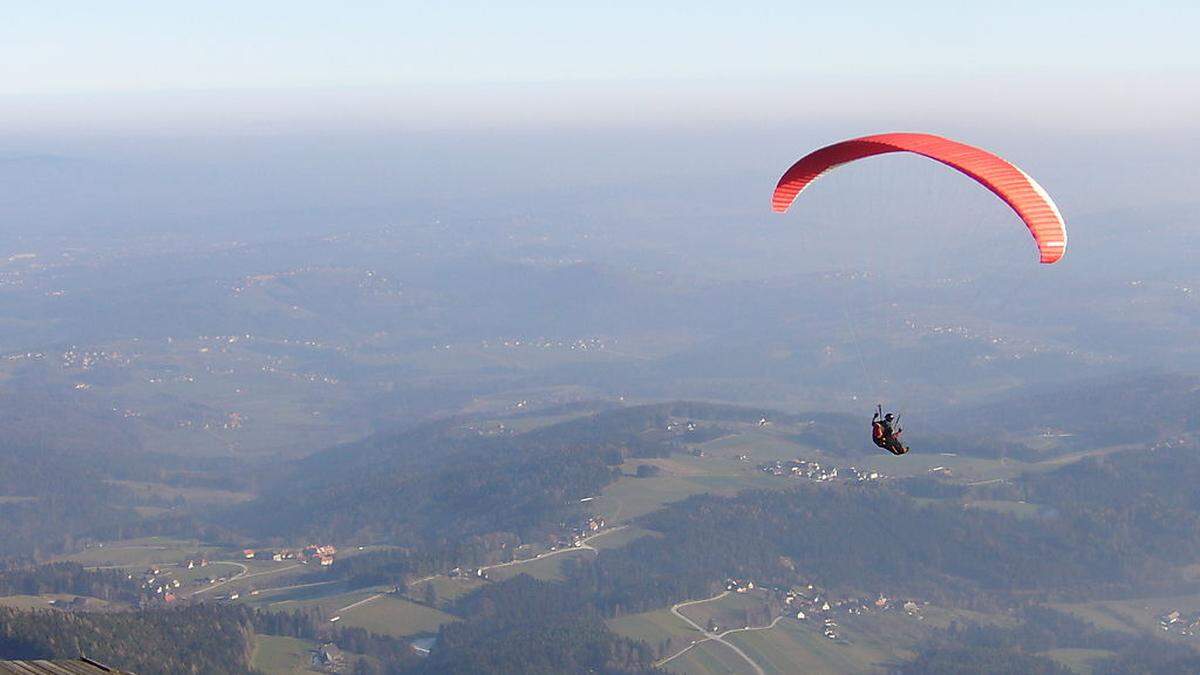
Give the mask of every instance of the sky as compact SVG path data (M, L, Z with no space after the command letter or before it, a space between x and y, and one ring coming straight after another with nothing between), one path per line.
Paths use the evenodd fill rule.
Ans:
M1194 27L1200 24L1200 2L1014 2L1000 3L853 1L828 3L744 2L572 3L550 2L256 2L154 3L108 1L25 3L7 10L0 37L0 121L15 130L203 126L245 131L336 125L460 125L747 121L770 122L806 116L870 116L887 107L898 118L962 114L1027 124L1162 128L1190 126L1200 108L1200 50L1194 46Z

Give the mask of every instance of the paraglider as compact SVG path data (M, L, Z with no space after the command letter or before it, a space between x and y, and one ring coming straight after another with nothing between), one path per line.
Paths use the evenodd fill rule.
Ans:
M899 416L890 412L883 414L882 405L879 404L872 420L872 440L877 446L890 452L895 455L902 455L908 452L908 447L904 445L900 439L903 430L899 425Z
M786 212L801 192L819 177L841 165L880 154L906 152L924 156L944 164L977 181L1005 202L1027 226L1038 248L1040 263L1054 264L1064 256L1067 242L1065 222L1060 211L1049 195L1031 176L1001 157L976 147L934 135L918 133L885 133L842 141L811 152L792 165L779 180L772 197L773 211ZM891 413L884 414L880 404L872 421L872 441L897 456L907 453L908 449L900 440L899 418Z
M975 147L937 136L917 133L888 133L847 140L816 150L797 161L779 180L772 199L773 209L778 212L786 212L800 192L819 177L840 165L876 155L898 152L907 152L924 156L945 164L972 178L994 193L1011 207L1027 226L1037 243L1041 263L1050 264L1059 261L1065 252L1067 239L1064 220L1058 208L1044 189L1031 177L1019 168L996 155Z

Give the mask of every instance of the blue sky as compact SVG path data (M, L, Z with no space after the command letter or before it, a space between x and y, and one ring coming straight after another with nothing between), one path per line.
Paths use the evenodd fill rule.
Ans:
M107 2L41 2L10 7L0 28L0 97L36 116L69 96L130 97L101 105L110 115L135 114L147 95L210 92L206 100L218 110L285 109L311 93L350 89L365 106L376 96L434 100L425 117L465 116L516 118L536 107L552 117L570 114L526 97L540 87L545 104L565 96L596 97L614 111L653 92L652 106L720 108L736 117L727 97L702 93L719 87L762 105L819 86L830 89L832 105L851 105L857 89L889 86L898 97L878 99L880 104L894 105L908 86L912 102L995 92L978 82L991 80L1033 101L1048 92L1064 106L1129 106L1131 98L1166 96L1164 105L1191 110L1194 99L1184 91L1200 82L1200 49L1195 48L1195 27L1200 25L1200 2L970 2L661 2L657 3L449 2L132 2L114 0ZM1108 99L1094 90L1081 102L1069 90L1072 83L1089 90L1113 86ZM229 92L256 92L233 104ZM1143 113L1127 109L1124 117L1135 120Z

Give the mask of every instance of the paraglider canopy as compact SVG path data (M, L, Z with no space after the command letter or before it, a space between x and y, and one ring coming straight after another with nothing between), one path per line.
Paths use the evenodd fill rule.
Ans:
M1033 178L1011 163L993 154L978 148L934 135L917 133L888 133L847 140L817 150L800 159L779 180L772 199L773 209L778 212L786 211L802 190L823 174L843 164L876 155L897 152L908 152L928 157L951 167L979 182L1005 201L1027 225L1039 248L1041 263L1056 263L1065 252L1067 238L1063 217L1049 195Z

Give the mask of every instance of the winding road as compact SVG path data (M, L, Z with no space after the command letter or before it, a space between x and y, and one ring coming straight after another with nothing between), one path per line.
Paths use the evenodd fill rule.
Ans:
M197 590L192 593L190 597L193 597L220 587L235 581L243 581L247 579L268 575L272 575L289 570L301 567L298 563L289 566L252 573L249 573L249 569L245 564L234 561L211 561L216 564L226 564L239 567L242 570L237 574L223 581Z
M703 639L695 641L680 651L655 663L655 667L660 667L685 653L694 647L706 641L714 641L729 647L749 664L757 675L765 675L763 668L741 649L723 638L731 633L773 629L784 616L777 616L770 624L763 626L732 629L716 634L710 633L691 619L679 611L683 607L717 601L729 595L730 591L726 590L710 598L677 603L670 608L671 613L685 622L705 636Z
M237 566L242 570L239 573L222 581L197 590L192 593L190 597L194 597L225 585L233 581L241 579L246 577L249 571L247 566L243 563L232 561L212 561L212 564L225 564Z

